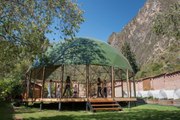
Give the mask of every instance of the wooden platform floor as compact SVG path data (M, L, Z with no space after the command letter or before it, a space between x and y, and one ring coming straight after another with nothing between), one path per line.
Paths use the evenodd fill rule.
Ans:
M85 102L89 101L89 98L44 98L40 99L42 98L30 98L26 99L23 99L24 102L46 102L50 103L63 102L65 103L70 102ZM137 98L123 98L118 97L114 98L115 101L120 102L125 102L125 101L129 102L130 100L130 102L137 101ZM111 99L113 98L90 98L91 99L105 99L106 100Z

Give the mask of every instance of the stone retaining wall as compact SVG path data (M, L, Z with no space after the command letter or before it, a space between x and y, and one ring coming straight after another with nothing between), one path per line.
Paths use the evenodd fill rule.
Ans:
M144 101L148 104L156 104L170 106L175 106L180 107L180 100L165 100L151 99L147 99Z

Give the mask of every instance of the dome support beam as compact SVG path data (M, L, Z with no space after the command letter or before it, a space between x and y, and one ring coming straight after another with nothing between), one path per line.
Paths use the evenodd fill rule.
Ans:
M134 93L134 97L136 97L136 87L135 78L133 74L133 83Z
M62 99L63 91L63 87L64 75L64 65L61 65L61 75L62 73L61 78L61 97Z
M120 70L121 78L120 76L121 80L121 86L122 98L124 98L124 86L123 77L123 73L122 69Z
M129 82L129 73L127 68L126 75L127 87L127 97L129 98L130 97L130 93L128 92L130 92L130 88L128 87L130 87Z
M86 65L86 97L89 98L89 79L90 75L89 77L89 71L90 65Z
M26 78L27 76L27 99L31 96L29 94L30 88L31 78L32 74L32 70L31 69L29 75L27 74Z
M44 95L44 91L45 79L45 73L46 75L45 71L46 73L46 69L47 68L43 67L42 79L42 81L43 79L42 84L41 96L41 100L42 99Z
M112 92L111 93L111 97L114 98L115 96L115 89L114 84L115 86L114 81L115 81L114 76L114 68L115 67L111 66L111 88L112 86L111 90Z

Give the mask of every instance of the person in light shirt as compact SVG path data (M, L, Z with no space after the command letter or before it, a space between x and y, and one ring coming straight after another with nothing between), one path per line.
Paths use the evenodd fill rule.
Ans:
M48 84L48 96L46 97L51 98L52 98L52 80L50 80Z
M60 85L58 85L56 95L57 98L61 98L61 90Z

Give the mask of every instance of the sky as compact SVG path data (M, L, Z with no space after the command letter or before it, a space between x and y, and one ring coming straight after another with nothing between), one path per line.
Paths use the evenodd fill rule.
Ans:
M138 11L142 8L146 1L147 0L77 0L78 3L81 9L84 11L84 16L83 14L85 21L80 25L80 29L79 32L75 35L78 37L86 37L98 39L102 41L103 41L107 42L108 38L111 34L113 32L119 32L137 15Z

